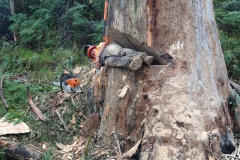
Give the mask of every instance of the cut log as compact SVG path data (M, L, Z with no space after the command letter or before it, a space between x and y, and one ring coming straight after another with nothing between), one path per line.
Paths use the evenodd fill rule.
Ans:
M28 145L24 145L20 146L20 145L12 141L5 139L1 138L0 141L0 147L5 153L5 155L7 159L16 160L21 160L30 159L39 160L42 156L44 153L37 147L30 144Z

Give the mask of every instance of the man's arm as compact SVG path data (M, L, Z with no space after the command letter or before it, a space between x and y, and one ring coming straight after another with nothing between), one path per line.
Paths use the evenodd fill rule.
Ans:
M100 68L101 66L100 62L99 59L100 61L100 56L105 48L107 44L107 42L101 42L99 45L99 47L95 58L96 58L94 62L95 62L95 64L96 68Z

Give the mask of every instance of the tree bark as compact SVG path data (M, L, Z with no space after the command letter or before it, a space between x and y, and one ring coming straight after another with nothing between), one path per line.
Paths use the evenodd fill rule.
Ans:
M100 134L103 143L109 146L117 146L116 140L113 134L117 135L120 146L123 153L127 151L139 141L142 131L144 131L139 158L144 160L151 159L208 159L208 156L221 159L221 152L229 153L233 151L235 146L232 133L232 123L229 116L227 100L229 95L230 88L224 59L220 44L214 13L212 1L170 0L135 0L133 1L123 0L117 1L109 1L107 25L131 36L163 53L169 53L173 58L174 66L164 65L144 66L135 72L124 69L103 67L98 75L93 78L92 87L96 106L103 111L101 119Z
M9 2L11 14L12 15L16 14L16 1L14 0L9 0ZM16 31L13 31L14 41L15 43L17 39L16 35Z
M15 2L15 0L9 0L9 2L11 13L12 15L16 13Z

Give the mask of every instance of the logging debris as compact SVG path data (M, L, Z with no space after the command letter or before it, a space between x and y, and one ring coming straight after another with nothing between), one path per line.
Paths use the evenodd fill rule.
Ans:
M0 141L0 148L4 151L6 155L12 159L40 159L45 152L46 151L51 149L50 145L45 146L46 142L39 141L46 132L50 137L55 137L57 143L51 144L56 146L52 152L54 156L51 158L62 160L70 160L82 158L87 156L94 157L94 159L102 158L102 156L107 157L110 155L116 155L117 150L111 150L106 147L96 143L97 132L100 122L100 113L95 113L85 116L86 112L90 113L88 109L91 107L84 95L78 94L68 94L59 92L43 94L37 97L32 97L29 86L27 87L28 101L29 105L28 110L33 110L33 117L38 117L41 121L36 122L42 126L38 129L47 129L43 132L35 129L31 127L31 137L27 138L28 142L21 142L21 146L17 145L18 138L10 139L16 135L11 135L8 140ZM78 71L78 76L81 76L82 87L85 85L89 84L90 77L96 75L91 70L89 73L80 75ZM73 135L79 132L79 128L81 129L79 137L73 137ZM36 155L31 151L38 147ZM71 141L65 142L70 139L63 139L71 135ZM70 110L72 114L70 119L69 117L69 114ZM11 144L9 149L5 144ZM32 144L22 145L30 142L34 143ZM127 93L127 88L122 96ZM80 68L79 71L83 70L85 68ZM30 129L28 128L27 132L26 133L30 132ZM20 131L19 131L14 134L20 134ZM51 118L50 122L47 117ZM55 125L52 125L53 120ZM29 146L34 148L29 149ZM43 112L48 111L47 114ZM47 121L49 123L43 123ZM51 128L46 128L51 126ZM66 118L69 118L67 121ZM36 145L36 147L32 146Z
M236 83L230 80L229 81L231 86L240 94L240 85L239 85Z
M4 150L6 158L11 159L30 159L39 160L42 156L44 153L41 149L31 144L24 145L20 145L15 142L3 137L1 137L0 140L0 148Z
M29 86L27 87L28 95L28 100L30 105L32 109L40 120L45 121L47 121L47 117L46 119L45 115L43 115L43 114L39 108L37 108L37 107L34 103L31 96Z

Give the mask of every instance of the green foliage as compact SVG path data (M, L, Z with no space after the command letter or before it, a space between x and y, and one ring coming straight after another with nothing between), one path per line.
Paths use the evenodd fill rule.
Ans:
M240 76L240 60L239 62L240 54L240 38L238 37L233 37L229 36L226 32L220 31L221 44L224 54L226 64L228 71L229 76L231 77L235 77L235 78Z
M4 151L0 150L0 159L2 160L6 160L5 153Z
M53 22L52 20L52 16L49 10L45 9L40 9L35 12L31 17L29 17L25 14L19 13L21 14L16 14L11 17L11 19L13 22L9 29L13 31L17 31L19 34L19 40L21 44L25 46L29 45L30 47L34 46L35 47L39 47L43 46L48 47L53 45L56 40L55 32L54 30L50 30L50 27ZM45 31L50 31L48 32Z
M234 113L234 120L237 119L239 119L240 112L236 111L236 107L237 109L239 102L240 104L240 98L239 94L235 89L231 89L230 92L229 99L228 97L229 111L233 113ZM236 134L234 135L235 137L236 138L240 138L239 135L240 137L240 134Z
M20 122L24 121L25 113L24 111L18 112L14 112L13 110L9 110L11 111L5 115L6 120L10 122L14 122L14 124L20 123Z
M102 41L103 41L103 36L100 34L99 33L103 30L102 25L103 27L103 21L100 23L98 23L93 26L95 26L94 31L94 32L89 34L90 39L92 39L92 44L96 44Z
M0 102L0 117L6 116L7 120L16 123L23 121L31 128L31 134L24 134L18 135L16 141L23 143L30 143L39 147L45 142L51 145L50 149L42 156L43 160L53 160L53 155L54 145L56 142L66 144L71 143L73 137L77 135L81 135L81 129L79 125L85 119L79 115L79 109L83 114L90 112L85 108L80 108L86 105L81 99L73 104L67 102L63 102L64 112L61 117L69 125L73 115L76 115L75 120L76 124L72 124L72 129L66 132L62 124L59 124L59 117L53 114L51 108L43 111L44 115L51 120L47 122L40 121L29 105L27 88L29 85L32 98L37 107L52 105L50 99L61 89L51 83L54 81L58 81L61 74L65 68L72 69L78 66L89 65L89 62L82 52L77 49L86 44L99 43L102 39L102 25L104 0L92 0L93 4L89 4L89 0L83 0L81 4L76 1L72 1L58 0L54 1L48 0L25 0L24 6L17 6L17 14L11 16L12 24L9 29L17 33L17 44L0 37L0 75L5 77L3 83L3 89L5 98L9 106L9 110ZM5 156L0 151L0 158ZM61 109L59 112L63 113Z
M22 81L18 80L12 80L12 79L14 75L8 74L10 75L5 75L6 77L4 80L3 87L4 95L6 100L9 107L9 108L7 111L3 103L0 103L0 107L3 108L0 112L0 117L5 117L9 121L13 121L16 123L26 120L26 111L25 106L28 106L28 100L27 102L28 97L27 90L28 83L23 83ZM31 90L32 92L32 94L34 94L39 91L37 86L36 86Z
M10 109L6 109L3 103L0 103L1 110L0 111L0 117L5 116L7 120L16 123L23 121L31 128L31 135L27 134L19 135L17 141L24 143L30 143L37 146L41 143L46 142L50 144L53 148L47 151L43 156L44 160L53 160L53 151L55 142L66 144L71 143L73 136L80 135L81 130L78 125L83 122L83 117L77 116L79 111L84 104L83 101L75 102L76 106L68 102L64 102L63 106L67 106L64 110L64 114L60 117L69 125L73 115L76 115L76 125L66 133L62 124L59 124L59 116L52 116L53 114L51 109L45 110L44 115L51 120L47 122L40 121L32 110L28 102L28 96L27 87L30 86L30 93L34 102L40 109L41 106L52 105L48 99L57 93L61 88L52 85L52 82L58 80L65 67L69 69L73 69L77 66L88 64L86 60L80 58L74 50L60 48L59 50L45 49L40 53L25 48L21 48L10 43L6 43L0 50L0 61L4 63L0 63L1 75L5 77L3 83L3 90L5 98ZM16 63L12 62L13 59Z
M236 0L216 0L214 1L215 9L216 19L218 27L220 31L220 39L222 48L224 55L229 77L231 77L237 79L240 75L240 45L240 37L239 39L240 31L240 1Z
M223 6L224 9L228 11L240 11L240 1L238 0L232 0L230 1L225 1L224 5Z
M48 149L42 157L42 160L53 160L55 159L51 157L53 157L52 149L49 150Z
M18 106L26 105L27 95L27 85L29 84L23 83L19 80L12 80L7 77L4 80L3 90L5 90L5 97L8 102L10 106L10 109L17 109L20 107ZM14 102L14 106L13 104Z
M32 52L32 51L26 49L20 50L18 48L12 49L7 49L8 46L12 46L10 44L6 44L6 45L3 49L2 47L2 52L0 52L0 61L2 61L1 65L0 63L1 68L1 72L0 73L3 72L10 71L14 73L18 73L21 72L21 74L24 70L27 71L34 70L38 70L49 61L51 61L50 57L48 56L46 52L44 52L40 54L36 52ZM8 53L5 51L12 52L12 53L5 54Z
M44 0L40 2L36 0L32 1L26 0L24 6L18 10L18 14L13 15L10 20L14 23L9 27L10 30L18 33L18 43L26 47L34 48L57 47L62 47L66 48L75 47L80 44L95 43L102 35L102 27L101 22L103 14L103 7L100 10L100 6L104 5L104 0L94 0L92 5L87 3L90 1L86 1L84 5L77 2L73 3L70 1L61 0L55 1Z
M7 7L8 5L8 0L1 0L0 3L0 7Z
M232 36L238 36L238 35L240 31L240 11L234 11L228 12L230 11L225 11L222 9L216 9L216 18L219 28L224 31L228 33Z

